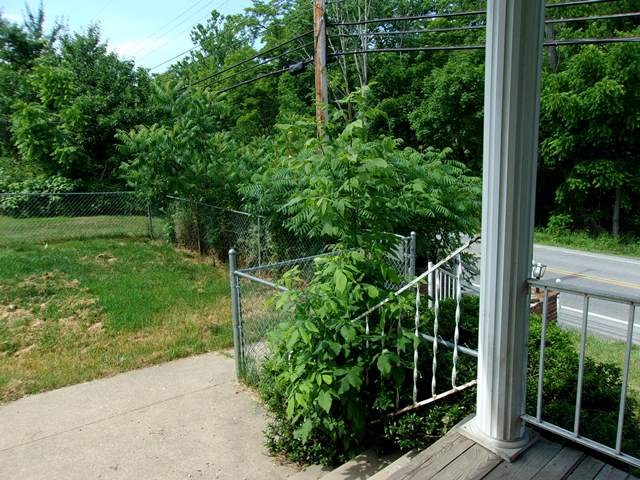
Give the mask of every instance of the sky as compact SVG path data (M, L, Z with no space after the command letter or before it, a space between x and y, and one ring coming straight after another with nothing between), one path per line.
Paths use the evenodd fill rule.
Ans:
M147 68L151 68L192 47L189 33L193 26L208 19L210 10L215 9L226 15L240 12L252 4L252 0L43 0L47 27L51 26L55 19L62 19L72 32L84 30L90 23L99 23L103 39L108 42L109 49L118 53L122 57L136 60L136 64ZM32 11L36 11L41 0L0 0L0 11L5 18L21 24L26 4ZM169 63L152 70L159 73L168 67Z

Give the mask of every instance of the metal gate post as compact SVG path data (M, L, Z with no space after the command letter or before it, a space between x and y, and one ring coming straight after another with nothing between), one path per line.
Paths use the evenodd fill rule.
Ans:
M428 282L427 286L428 290L428 309L432 309L434 305L434 301L436 293L435 286L435 277L438 273L437 271L435 272L431 272L428 276ZM428 270L431 270L433 266L433 262L429 261L428 264Z
M416 252L417 246L417 236L415 231L410 232L410 247L409 270L409 278L414 279L416 275L416 264L417 250Z
M149 201L147 204L147 210L148 230L148 234L150 239L153 239L153 227L151 209L151 204Z
M229 274L231 293L231 299L232 321L234 348L234 352L236 375L239 380L242 375L242 364L241 351L240 318L240 311L239 294L237 277L235 273L236 269L236 251L233 249L229 249Z
M258 258L258 266L262 266L262 250L261 246L262 232L262 226L261 217L259 216L257 218L258 238L257 247L258 254L257 252Z

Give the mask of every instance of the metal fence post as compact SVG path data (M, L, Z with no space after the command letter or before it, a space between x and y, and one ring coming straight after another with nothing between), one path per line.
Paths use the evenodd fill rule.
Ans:
M236 251L233 249L229 249L229 265L231 296L232 324L233 331L234 351L236 374L237 378L240 379L242 372L241 345L239 305L239 294L237 281L237 277L235 273L236 269Z
M432 309L434 305L433 301L435 297L435 276L438 272L431 272L428 276L428 309ZM431 270L433 266L433 262L429 261L428 264L428 270Z
M198 252L201 256L203 253L203 249L201 241L200 223L200 219L198 205L196 201L192 201L192 212L194 217L194 221L196 229L197 242Z
M410 232L410 247L409 270L409 278L411 279L415 278L416 274L416 259L417 255L416 251L417 247L417 236L415 231Z
M147 210L148 230L148 234L150 239L153 239L153 225L152 221L151 204L149 201L147 204Z
M258 238L257 247L258 262L258 266L262 266L262 260L261 255L262 257L261 240L262 236L261 217L257 215Z

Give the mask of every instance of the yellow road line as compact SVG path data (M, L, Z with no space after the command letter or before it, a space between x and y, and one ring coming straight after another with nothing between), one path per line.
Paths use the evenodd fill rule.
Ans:
M547 271L569 276L581 278L589 280L596 282L629 288L636 289L640 289L640 284L631 282L627 282L619 280L611 279L612 278L594 276L576 272L574 272L556 268L548 267Z

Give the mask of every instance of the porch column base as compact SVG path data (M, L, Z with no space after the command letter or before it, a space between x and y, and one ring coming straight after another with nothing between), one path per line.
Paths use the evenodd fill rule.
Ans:
M504 460L510 462L515 460L539 438L538 434L528 428L525 429L523 437L515 441L507 442L492 438L481 431L476 422L476 417L474 416L465 423L458 427L458 432L465 437L471 440L485 448Z

